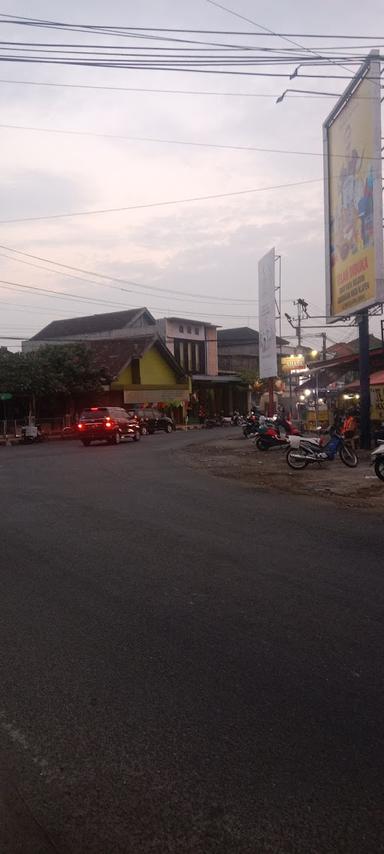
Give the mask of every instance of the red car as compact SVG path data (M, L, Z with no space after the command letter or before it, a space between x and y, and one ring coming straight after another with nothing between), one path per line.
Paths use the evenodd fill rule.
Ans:
M119 444L122 440L129 439L137 442L140 438L140 427L139 420L134 416L130 416L124 409L116 407L109 407L98 406L83 410L77 426L79 437L85 447L89 446L94 441L104 441L110 444Z

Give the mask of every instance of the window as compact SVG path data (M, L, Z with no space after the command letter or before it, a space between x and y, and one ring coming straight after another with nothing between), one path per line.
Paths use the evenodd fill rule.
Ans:
M136 384L140 384L141 381L140 376L140 360L137 358L133 358L131 363L132 383L136 385Z
M200 329L199 331L199 327L195 327L194 331L195 333L195 335L199 335Z
M175 339L174 346L174 354L176 359L183 368L184 366L184 349L183 344L184 342L176 340Z
M195 347L195 355L194 353L195 359L194 370L198 373L200 373L200 344L196 342Z
M190 334L192 333L192 328L193 327L189 326L187 328L187 333Z
M184 328L183 325L180 325L179 328L179 332L182 333L184 332Z

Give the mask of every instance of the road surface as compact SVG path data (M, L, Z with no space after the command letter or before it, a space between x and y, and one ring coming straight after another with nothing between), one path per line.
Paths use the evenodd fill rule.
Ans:
M384 851L383 691L383 628L384 606L383 530L379 518L302 498L262 492L188 468L184 454L187 444L208 440L209 433L146 436L139 444L84 449L75 442L0 449L1 516L0 699L0 850L10 854L45 854L54 850L68 854L214 854L318 854Z

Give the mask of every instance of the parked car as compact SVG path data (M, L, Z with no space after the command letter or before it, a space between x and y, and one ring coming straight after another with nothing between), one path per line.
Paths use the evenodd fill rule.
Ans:
M135 416L139 419L141 426L141 430L145 430L150 434L152 434L156 431L163 431L170 433L176 429L176 425L172 418L155 409L149 408L143 409L135 410Z
M138 418L127 413L123 408L98 406L83 410L77 426L79 436L84 446L88 446L94 441L105 441L109 444L118 444L124 439L131 439L137 442L140 438L140 426Z

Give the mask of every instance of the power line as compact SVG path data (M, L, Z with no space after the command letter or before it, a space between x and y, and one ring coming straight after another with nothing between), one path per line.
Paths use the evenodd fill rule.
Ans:
M23 86L49 86L55 88L72 89L99 90L107 92L136 92L152 94L179 95L204 95L229 98L278 98L278 95L269 95L265 92L220 92L206 91L199 89L151 89L142 87L130 86L96 86L86 83L50 83L45 81L27 80L0 79L0 84ZM298 90L292 89L292 97L296 97L297 90L301 97L314 99L335 98L340 98L339 92L324 92L305 90L305 94L301 95L304 90Z
M31 132L76 136L93 137L104 139L115 139L130 142L144 142L160 144L215 149L230 150L246 152L293 155L319 157L324 158L323 152L314 152L302 150L281 149L242 145L225 144L152 137L114 134L92 131L83 131L68 129L61 129L19 125L0 123L0 128L14 130L20 130ZM382 160L382 157L377 157L362 155L361 160ZM328 157L345 159L345 153L336 154L332 153Z
M20 289L34 292L39 295L43 295L57 299L74 301L84 303L98 304L110 307L111 305L124 309L130 307L125 304L97 298L82 296L67 292L62 292L52 289L45 289L37 286L18 283L0 279L0 286L6 289Z
M144 292L143 296L157 296L168 300L171 294L172 300L186 302L206 300L208 304L212 304L216 302L224 302L240 304L253 304L255 299L247 299L211 296L196 293L184 292L183 297L177 296L180 292L174 289L157 287L150 285L142 284L132 281L100 274L92 271L91 275L98 276L102 279L109 278L114 281L130 284ZM110 285L104 282L78 276L73 273L64 272L62 269L58 270L39 264L13 257L4 253L0 253L0 257L32 267L36 269L43 270L55 275L60 275L80 282L84 284L93 284L98 286L132 294L138 292L116 285ZM49 259L41 259L59 267L63 265ZM39 256L34 256L27 253L19 252L19 254L39 259ZM81 268L69 268L82 272ZM8 248L8 251L17 252L17 250Z
M12 290L17 289L25 290L34 292L38 295L44 295L51 298L91 303L105 302L93 298L81 297L66 292L62 293L53 289L44 289L36 286L23 284L0 279L0 289L8 289ZM232 314L227 314L217 311L212 313L204 311L205 316L217 317L221 318L226 317L234 319L256 318L259 316L247 311L240 315ZM124 304L119 304L107 302L107 305L118 305L126 310L133 308L139 308L140 306ZM150 306L149 310L159 311L164 314L164 306ZM197 312L185 310L182 315L187 318L188 314L193 319ZM177 309L170 308L168 311L174 313L177 317Z
M20 311L24 313L43 314L48 314L52 317L52 309L46 308L41 308L33 307L28 304L22 303L14 303L3 300L0 300L0 305L3 305L2 311L9 309L13 311ZM58 316L63 318L67 318L69 312L63 312L59 310L55 309L53 313Z
M238 197L256 193L280 189L285 189L317 183L322 183L323 178L319 178L289 183L222 193L157 202L147 203L113 208L84 211L18 218L0 220L0 224L12 224L26 222L42 221L85 216L89 216L130 211L135 210L150 209L202 201L206 201L232 197Z
M291 79L291 75L287 73L260 71L241 71L225 70L220 67L199 67L208 65L205 59L196 64L183 61L177 62L173 60L171 64L157 60L143 63L138 59L130 61L115 61L90 58L84 59L71 59L47 57L16 56L0 55L0 61L8 62L73 67L83 67L140 70L163 71L181 73L207 74L223 75L235 77L276 78ZM325 79L344 80L353 80L352 75L312 74L301 73L300 78L321 80ZM219 65L238 65L238 62L225 62L220 61ZM253 64L247 60L243 60L239 65L248 65ZM370 81L382 79L370 77ZM302 64L302 59L298 58L299 64ZM294 59L289 59L291 65ZM355 61L361 61L362 57Z
M48 259L8 247L5 247L0 244L0 248L6 248L8 251L38 260L44 260L51 264L95 276L101 279L109 279L112 281L122 283L129 283L135 285L139 288L149 288L154 291L156 296L160 296L165 299L176 299L175 294L180 292L167 288L158 288L154 289L154 286L138 284L129 280L98 273L94 271L88 271L81 268L75 267ZM189 296L192 300L199 301L205 297L212 302L244 303L248 305L253 305L258 299L247 299L219 297L203 295L196 293L184 292L183 301L190 302ZM97 282L87 279L82 279L62 271L52 270L46 267L41 267L32 263L15 259L20 262L39 269L47 270L52 273L58 275L58 274L78 279L84 283L89 282L121 291L126 291L126 289L121 287L114 287L103 282ZM291 302L291 300L283 300L283 302ZM9 258L11 256L3 255L3 257ZM164 296L160 293L156 291L164 292ZM154 294L149 294L149 296L153 296ZM132 293L130 290L126 292ZM148 294L143 295L148 297Z
M251 31L181 28L147 27L141 27L114 25L106 25L74 24L14 15L7 13L0 13L0 17L10 19L0 22L4 24L18 24L28 26L34 26L51 28L55 24L61 29L69 28L84 29L92 33L112 31L116 34L120 33L124 34L153 32L168 33L183 33L250 36L255 34ZM265 33L276 37L301 38L317 38L330 40L341 39L358 40L362 38L373 41L384 40L384 36L357 35L345 34L300 33L278 32ZM232 12L238 17L253 24L253 22L238 13Z
M188 90L135 87L109 86L86 84L77 84L57 82L53 82L7 79L0 79L0 84L13 85L21 85L43 87L64 88L86 90L93 90L158 94L190 95L224 97L264 98L273 99L277 98L278 94L257 93L218 91ZM330 93L326 94L315 90L312 92L306 92L305 97L319 98L323 99L329 97L339 98L339 93Z
M220 8L224 10L228 13L243 19L272 36L277 34L269 28L257 23L254 20L246 18L238 13L227 7L217 2L217 0L206 0L206 2L212 5ZM286 36L279 36L284 40L297 47L319 58L319 54L311 48L307 47L304 47L299 43ZM331 64L335 64L334 61L330 60ZM347 71L351 70L343 66Z

